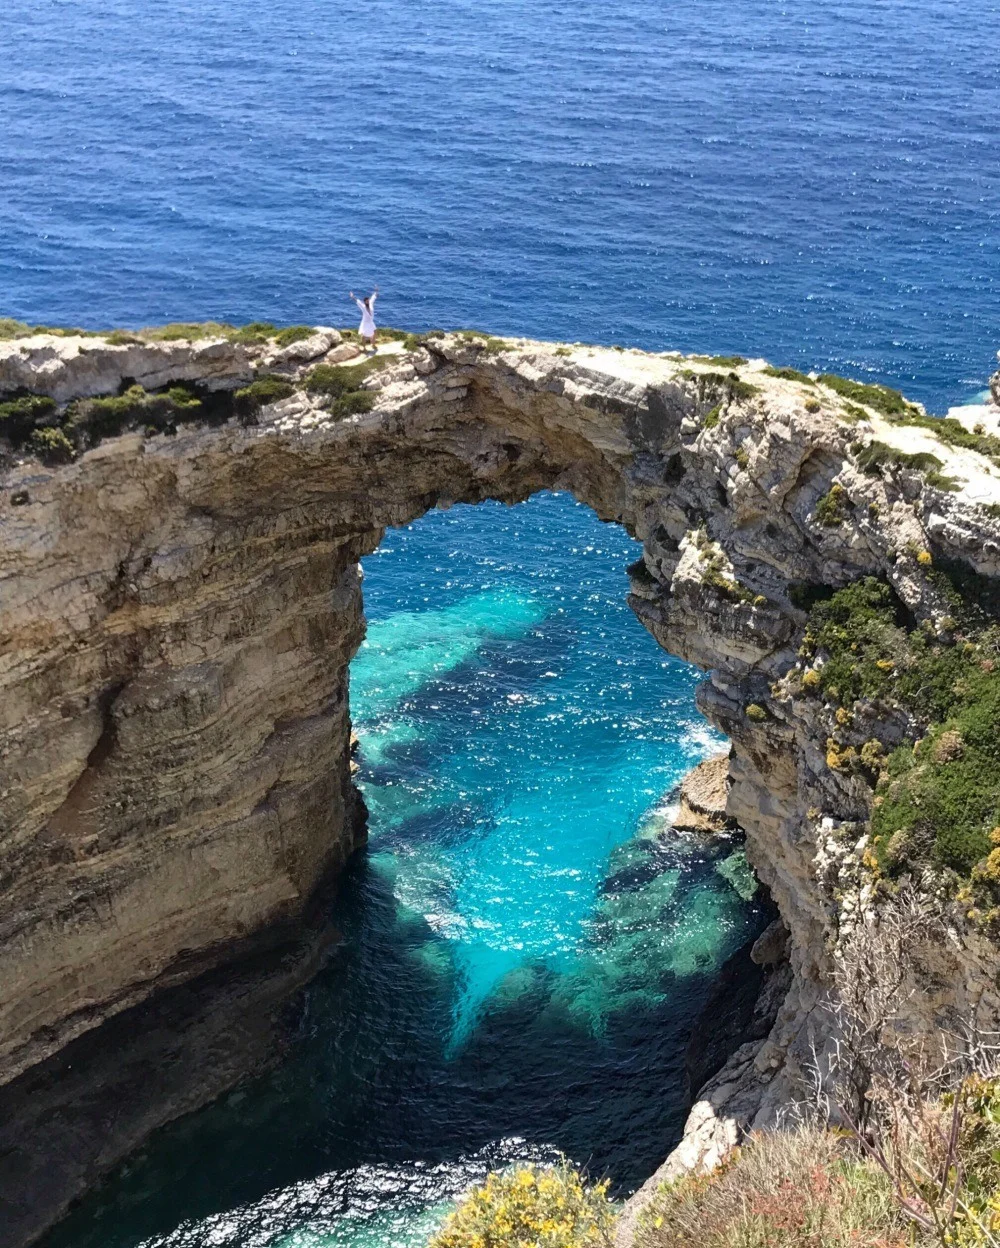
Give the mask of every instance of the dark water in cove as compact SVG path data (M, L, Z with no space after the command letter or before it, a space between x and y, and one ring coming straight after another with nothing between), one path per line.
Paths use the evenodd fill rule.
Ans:
M189 1219L195 1223L157 1243L205 1246L420 1243L427 1213L488 1163L560 1149L631 1188L648 1175L669 1148L685 1109L684 1057L690 1030L722 961L758 930L763 917L741 847L730 839L660 838L672 788L692 764L719 743L691 704L695 673L660 650L623 603L624 567L638 549L616 526L602 526L568 496L543 495L520 507L455 507L393 534L365 565L369 636L351 671L356 724L363 745L363 785L371 813L371 853L351 869L337 910L346 948L310 990L299 1042L282 1069L160 1135L140 1161L74 1218L56 1242L78 1248L118 1248Z
M92 327L186 319L348 322L347 287L379 282L386 322L416 329L463 325L550 337L744 353L891 382L938 412L983 390L1000 334L1000 5L996 3L726 0L604 5L518 0L225 5L216 0L6 0L0 78L0 316ZM59 1248L129 1248L143 1240L176 1248L418 1244L445 1198L491 1165L560 1148L631 1187L651 1171L680 1127L682 1046L715 968L758 922L736 846L656 841L666 795L685 768L716 744L693 706L694 673L660 653L623 605L624 570L636 547L566 497L542 496L519 508L458 508L391 535L366 567L370 637L351 674L372 822L371 854L352 868L336 910L345 950L310 990L299 1042L282 1069L165 1132L57 1233Z

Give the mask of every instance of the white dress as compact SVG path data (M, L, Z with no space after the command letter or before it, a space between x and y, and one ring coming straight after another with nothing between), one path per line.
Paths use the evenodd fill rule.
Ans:
M358 333L363 337L370 337L374 335L376 331L376 327L373 317L373 311L376 295L374 294L369 297L368 307L363 300L355 298L355 301L359 308L362 314L362 318Z

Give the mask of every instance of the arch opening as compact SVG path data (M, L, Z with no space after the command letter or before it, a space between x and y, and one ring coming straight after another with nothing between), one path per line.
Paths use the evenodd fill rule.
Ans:
M359 782L369 809L369 850L349 867L334 918L345 939L339 957L310 987L289 1061L241 1095L166 1129L96 1214L86 1208L56 1233L49 1248L126 1248L129 1225L172 1246L177 1183L197 1193L187 1212L194 1221L214 1217L213 1200L245 1205L226 1217L234 1245L277 1217L288 1231L308 1229L317 1212L301 1181L334 1174L352 1245L373 1243L387 1221L418 1243L429 1210L487 1168L557 1148L611 1175L622 1191L632 1190L655 1168L679 1134L693 1090L709 1070L693 1061L724 1027L712 989L725 967L729 1014L752 1009L757 983L747 961L732 960L772 916L747 867L738 836L670 831L678 782L702 758L727 746L693 705L697 673L662 650L625 604L625 569L638 555L637 544L567 495L542 494L512 508L493 503L436 510L388 534L364 563L368 637L353 661L350 686ZM414 1160L436 1166L434 1183L412 1170ZM282 1159L268 1155L280 1138Z

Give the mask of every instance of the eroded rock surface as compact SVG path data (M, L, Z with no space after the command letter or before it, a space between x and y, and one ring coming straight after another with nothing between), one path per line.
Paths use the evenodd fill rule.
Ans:
M705 760L690 771L681 783L678 812L673 825L678 828L709 832L721 832L728 826L727 807L729 791L729 763L728 754L722 754Z
M364 633L358 559L376 547L386 526L406 524L434 506L492 498L514 503L543 488L565 489L643 542L643 559L630 570L634 611L665 648L707 670L698 705L732 741L726 813L746 830L749 855L788 928L791 984L771 1033L728 1064L695 1106L683 1164L711 1159L748 1125L770 1122L789 1098L824 1017L830 950L864 887L853 830L866 816L872 792L859 778L826 765L829 710L781 683L794 665L806 615L793 603L795 585L843 586L868 573L886 577L916 619L938 630L949 608L920 569L918 551L964 561L984 575L1000 575L1000 471L975 451L944 446L924 429L896 427L871 409L850 413L833 390L765 372L762 360L739 366L736 382L713 361L520 341L503 345L450 335L393 356L363 383L375 394L374 410L341 418L305 389L262 409L255 425L182 426L175 436L129 433L106 441L61 468L8 459L0 485L0 1080L11 1080L121 1010L227 962L248 936L292 931L317 891L361 840L350 772L347 666ZM251 375L243 353L229 343L118 347L61 339L10 344L0 349L0 389L29 389L64 401L137 379L150 387L184 379L233 387ZM912 1025L934 1028L982 996L984 1017L997 1016L992 945L959 929L950 947L913 951L928 967ZM938 488L906 466L869 476L858 468L858 451L874 438L905 451L930 444L958 489ZM842 519L831 525L820 516L835 484L847 498Z
M231 389L252 379L252 358L242 345L219 339L198 341L134 342L115 343L94 337L63 337L41 334L0 343L0 393L24 390L51 397L61 404L78 397L90 397L115 393L126 379L152 390L177 382L198 382L210 388Z

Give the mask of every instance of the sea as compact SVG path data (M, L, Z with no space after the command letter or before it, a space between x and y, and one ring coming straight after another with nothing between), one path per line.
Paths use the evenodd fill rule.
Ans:
M1000 5L986 0L685 0L607 5L557 0L376 0L354 5L282 0L5 0L0 41L0 317L92 329L199 320L349 325L356 314L347 291L379 287L383 323L413 330L465 327L563 340L746 355L892 384L939 413L983 394L1000 338ZM46 1248L420 1248L455 1196L493 1167L565 1154L627 1195L677 1141L686 1109L685 1052L718 970L768 917L738 838L702 839L670 831L678 781L694 763L727 747L694 706L699 673L661 651L627 609L625 568L639 548L568 495L542 493L520 506L456 506L389 533L364 566L368 636L351 668L351 698L371 834L332 906L341 946L300 1002L296 1036L280 1066L158 1133L50 1235Z

